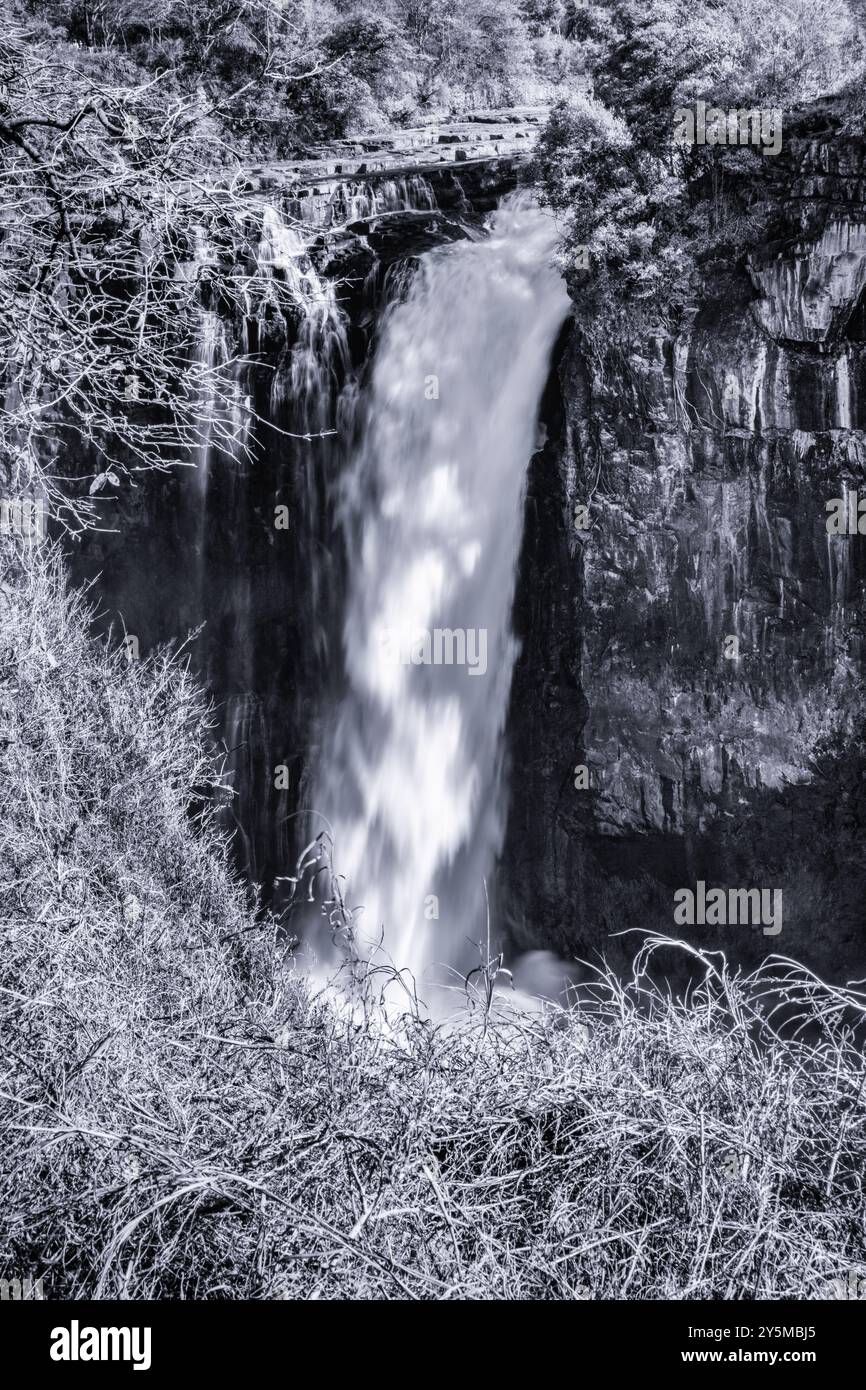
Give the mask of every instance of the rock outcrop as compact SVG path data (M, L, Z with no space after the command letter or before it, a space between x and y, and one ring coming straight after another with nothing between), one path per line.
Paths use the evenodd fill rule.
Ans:
M865 536L828 536L826 503L866 489L866 346L864 338L866 143L842 134L832 111L795 125L771 174L774 240L731 266L709 268L687 324L676 337L659 334L597 358L582 337L579 300L572 333L563 344L546 402L548 442L532 463L516 617L523 650L515 678L511 724L512 809L502 875L502 905L518 942L570 951L621 950L620 930L646 927L675 934L672 889L696 883L784 889L785 927L771 947L839 975L866 965L866 880L857 838L866 823L866 766L862 757ZM748 963L769 949L760 929L707 927L689 938ZM575 529L576 508L589 506L589 529Z

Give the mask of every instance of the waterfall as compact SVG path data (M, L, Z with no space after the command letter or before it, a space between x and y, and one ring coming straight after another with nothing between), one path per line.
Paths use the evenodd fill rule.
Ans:
M251 878L268 882L287 854L288 789L274 786L274 768L293 760L292 775L297 778L300 708L325 664L328 630L340 633L326 564L318 562L328 472L334 465L328 452L337 422L339 393L351 371L347 326L335 284L319 275L309 253L310 233L290 224L273 204L253 203L239 243L233 277L238 309L233 317L207 293L203 294L194 379L202 418L199 446L191 453L196 472L183 492L181 536L195 538L196 563L184 580L189 593L188 622L203 629L195 649L199 672L217 696L218 739L224 749L223 774L234 795L225 802L226 825L235 835L236 857ZM211 273L219 273L219 257L202 232L189 272L207 285ZM275 507L284 505L291 522L283 532L274 528Z
M384 212L414 210L435 210L437 206L435 195L429 181L418 174L394 178L346 179L341 174L322 180L318 187L299 189L285 198L284 203L288 215L309 228L337 227Z
M348 555L348 603L343 635L348 687L327 733L315 806L335 827L334 867L345 876L347 903L364 905L358 935L369 942L384 934L384 950L397 967L413 971L422 994L443 968L479 964L476 943L486 936L484 884L500 848L504 825L502 737L516 648L511 621L527 464L536 444L537 412L555 338L570 305L564 285L551 263L557 235L553 221L519 194L494 214L487 238L462 242L424 254L408 293L386 313L372 372L363 437L342 483L341 514Z
M350 365L345 319L340 309L336 286L317 274L309 255L309 234L298 227L286 224L277 209L267 204L263 211L262 229L256 261L258 287L263 299L258 311L271 304L281 318L289 305L295 317L294 341L274 380L272 407L274 414L287 401L311 429L325 429L330 421L330 406L334 386L340 382Z

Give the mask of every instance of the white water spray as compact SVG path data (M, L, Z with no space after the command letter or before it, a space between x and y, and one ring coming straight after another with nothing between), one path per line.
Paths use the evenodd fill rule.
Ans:
M502 735L516 650L511 620L527 463L535 447L537 412L555 337L570 305L563 283L551 264L557 230L549 217L518 195L496 213L488 237L426 254L405 300L391 307L384 323L373 372L365 436L344 484L343 513L349 556L349 594L345 642L349 687L323 755L324 767L315 803L335 828L335 866L346 878L348 903L365 905L359 933L371 943L383 932L385 951L399 968L410 968L424 993L436 965L465 966L486 934L484 881L501 846L503 828Z

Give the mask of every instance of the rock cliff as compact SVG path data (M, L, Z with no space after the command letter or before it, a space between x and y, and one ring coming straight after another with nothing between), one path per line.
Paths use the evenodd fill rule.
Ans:
M785 927L770 947L837 975L866 964L863 857L856 844L866 818L866 770L862 750L863 599L866 537L827 534L827 501L866 493L864 354L866 263L866 143L841 132L841 117L830 108L795 121L777 161L764 160L754 196L762 201L772 239L729 262L705 265L699 292L680 329L598 352L582 332L579 293L572 330L562 341L545 405L546 443L531 464L516 619L523 646L513 688L510 733L512 803L502 876L502 906L517 942L585 952L625 948L611 933L645 927L674 933L672 891L701 879L720 886L783 888ZM768 950L759 928L703 928L691 939L749 962Z

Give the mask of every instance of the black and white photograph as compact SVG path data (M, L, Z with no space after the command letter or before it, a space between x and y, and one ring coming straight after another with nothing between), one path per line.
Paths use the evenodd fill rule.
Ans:
M219 1327L255 1352L287 1334L279 1302L567 1303L571 1337L617 1306L609 1351L656 1308L654 1364L821 1362L857 1318L827 1306L866 1300L866 2L844 0L0 0L0 1327L52 1378L111 1362L115 1372L194 1369L194 1305L219 1305Z

